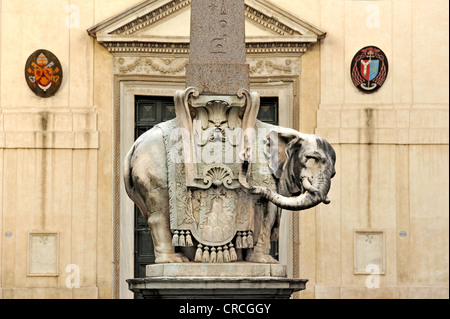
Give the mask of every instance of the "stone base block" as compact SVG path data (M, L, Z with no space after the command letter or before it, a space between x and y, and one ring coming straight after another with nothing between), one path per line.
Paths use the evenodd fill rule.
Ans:
M146 276L149 277L286 277L287 275L286 266L278 264L264 264L240 262L233 263L208 264L200 263L182 263L162 264L146 265Z
M287 278L285 266L276 264L256 264L255 263L241 263L217 264L204 264L190 263L170 264L148 265L146 269L147 278L127 279L130 290L141 294L148 299L224 299L289 299L293 292L304 290L308 280Z

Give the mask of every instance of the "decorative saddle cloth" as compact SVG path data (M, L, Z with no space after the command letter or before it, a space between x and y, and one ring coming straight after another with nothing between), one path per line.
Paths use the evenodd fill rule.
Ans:
M233 261L236 257L234 248L252 248L254 243L254 233L258 231L259 223L255 223L255 216L261 217L263 208L258 196L247 194L238 182L241 165L237 160L229 161L230 152L237 156L238 145L227 145L226 138L212 138L198 147L202 157L194 166L199 179L203 182L201 188L186 186L185 165L183 158L182 135L179 131L179 124L177 118L157 125L162 130L166 149L170 213L170 227L173 234L173 246L189 246L198 245L196 261L211 262L216 262L215 258L224 258L224 261ZM256 160L251 167L252 182L256 185L275 188L275 182L268 168L267 159L261 151L264 141L267 131L265 124L258 122L257 126L256 151ZM211 136L218 132L213 130ZM217 156L220 152L224 156Z

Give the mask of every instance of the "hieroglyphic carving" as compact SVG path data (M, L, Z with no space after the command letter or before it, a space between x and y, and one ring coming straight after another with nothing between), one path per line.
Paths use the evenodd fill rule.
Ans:
M228 22L224 16L227 15L225 0L218 0L221 1L220 6L217 5L216 0L213 0L208 7L211 11L209 18L211 21L209 25L209 34L218 34L210 42L210 47L209 52L215 54L227 54L227 30ZM219 11L215 10L220 7L220 10ZM216 14L220 12L220 15Z
M221 10L221 15L226 15L227 13L225 4L225 0L220 0L222 1Z
M210 43L210 53L222 53L226 54L226 45L227 35L225 34L221 37L212 39Z

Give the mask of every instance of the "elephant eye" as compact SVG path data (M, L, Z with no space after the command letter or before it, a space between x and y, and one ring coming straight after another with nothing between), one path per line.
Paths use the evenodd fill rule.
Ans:
M312 159L317 162L318 162L323 158L319 155L317 154L307 154L309 155L305 155L307 161L311 159Z

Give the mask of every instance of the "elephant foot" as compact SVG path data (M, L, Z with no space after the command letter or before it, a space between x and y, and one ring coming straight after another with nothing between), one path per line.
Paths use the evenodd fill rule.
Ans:
M156 264L163 263L178 263L189 262L189 259L181 253L164 253L162 254L157 254L159 255L155 258L155 262Z
M253 253L248 253L246 257L246 261L250 262L259 263L263 263L278 264L279 262L274 258L268 254L259 253L251 252Z

